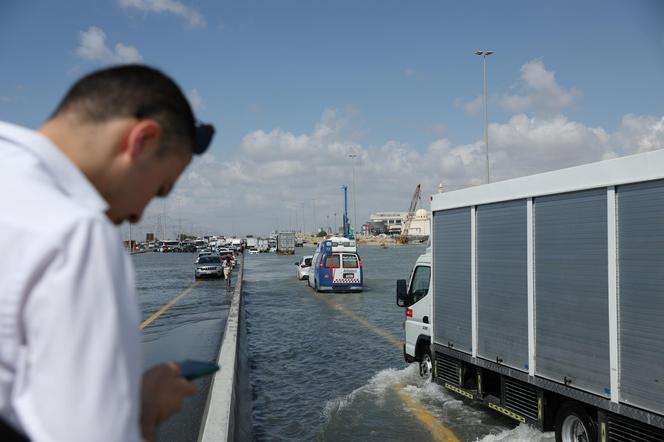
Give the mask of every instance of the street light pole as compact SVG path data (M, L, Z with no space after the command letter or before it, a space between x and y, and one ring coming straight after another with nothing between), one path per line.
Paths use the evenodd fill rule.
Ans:
M494 54L494 51L476 51L474 55L482 56L483 60L483 86L484 90L483 95L484 121L484 137L485 149L486 171L486 182L490 183L489 149L488 144L488 130L487 107L487 87L486 64L486 57Z
M348 155L352 160L352 171L353 193L353 220L354 236L356 236L357 232L356 204L355 183L355 158L357 158L357 153L353 153Z
M315 236L318 232L317 229L318 229L317 225L316 214L315 199L312 199L313 218L313 228L314 234Z
M301 206L302 222L302 233L305 234L306 232L305 213L305 204L304 202L300 202Z

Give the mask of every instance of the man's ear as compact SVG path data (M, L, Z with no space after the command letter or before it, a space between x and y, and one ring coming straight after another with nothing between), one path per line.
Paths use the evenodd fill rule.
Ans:
M162 132L161 125L156 121L152 119L145 119L137 122L130 130L127 137L127 143L125 147L125 152L133 161L148 152L157 150L160 143Z

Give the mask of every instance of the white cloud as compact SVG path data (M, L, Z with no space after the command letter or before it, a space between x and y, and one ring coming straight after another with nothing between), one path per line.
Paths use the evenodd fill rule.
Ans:
M309 132L297 133L279 128L255 130L245 135L236 150L225 151L222 156L208 154L199 159L184 173L171 197L166 202L171 218L196 219L201 231L212 231L229 234L266 233L275 228L293 228L296 211L303 218L306 229L312 231L314 206L316 213L316 227L331 223L336 212L339 225L343 203L341 184L352 185L354 165L356 190L350 189L349 198L356 194L358 212L356 218L349 203L350 218L362 223L373 212L383 210L406 210L416 184L422 184L424 195L435 193L440 182L448 190L484 183L485 173L485 150L482 138L468 144L457 144L444 136L445 125L436 125L438 140L419 148L398 140L390 140L381 145L363 144L355 126L358 110L350 108L345 110L327 109ZM507 121L488 125L492 181L502 180L650 150L664 148L664 116L625 114L619 127L613 130L588 126L562 115L561 111L573 105L580 92L557 85L554 73L546 70L540 59L522 65L520 94L502 96L501 102L507 109L520 110ZM457 103L466 111L481 112L481 96L469 103ZM147 210L146 230L160 210ZM358 155L353 161L350 154Z
M664 117L659 118L648 116L640 116L628 114L623 117L620 130L618 136L613 140L615 144L615 149L626 153L637 153L664 148Z
M80 32L80 43L75 53L82 59L107 63L134 63L142 61L142 57L136 48L132 46L127 46L121 43L117 43L113 49L109 48L106 43L106 35L103 30L92 25L88 30Z
M193 28L204 27L206 24L204 17L196 10L176 0L119 0L120 5L126 9L134 9L148 13L170 13L182 17L186 20L189 27Z
M554 115L560 113L563 109L573 107L581 92L575 88L567 89L558 84L555 77L555 72L546 70L542 59L535 59L524 64L521 68L521 75L519 87L522 94L504 95L499 101L500 105L507 110L514 113L532 111L540 115Z
M370 213L379 210L406 210L416 183L421 183L425 195L435 192L441 181L448 190L483 183L485 171L484 145L482 140L467 144L455 144L447 138L440 138L422 150L403 142L393 140L379 146L361 144L345 135L352 120L346 113L327 109L318 123L309 133L295 133L281 129L253 131L244 137L237 151L225 153L224 157L209 154L198 160L185 172L168 203L169 211L176 220L178 216L198 220L210 230L228 233L265 233L274 228L294 227L295 208L305 216L305 226L311 230L313 223L312 199L316 200L317 226L322 226L336 211L339 224L342 210L341 184L352 184L352 161L347 155L357 153L355 170L358 223L366 220ZM626 115L620 127L614 133L598 127L589 127L560 115L542 118L518 114L505 123L492 123L489 128L492 180L501 180L664 147L664 117Z
M443 123L436 123L429 127L429 132L433 133L436 137L441 137L447 132L448 128L447 124Z
M190 104L195 113L199 112L205 108L205 104L203 99L198 90L194 88L188 95L187 97Z
M573 87L568 89L557 83L555 72L547 70L541 59L536 59L523 64L520 70L520 78L516 86L520 93L514 94L505 94L499 97L492 95L488 97L490 107L495 103L506 110L514 114L521 113L532 113L539 116L550 116L559 114L564 109L574 107L577 100L581 95L580 91ZM463 109L466 114L472 116L480 116L483 109L483 95L478 95L474 100L466 102L457 99L455 104Z
M467 102L461 102L458 99L456 105L461 106L466 114L472 116L476 116L480 115L483 109L483 96L479 94L474 100Z
M404 76L409 77L413 77L416 75L416 71L414 69L410 68L406 68L403 72Z

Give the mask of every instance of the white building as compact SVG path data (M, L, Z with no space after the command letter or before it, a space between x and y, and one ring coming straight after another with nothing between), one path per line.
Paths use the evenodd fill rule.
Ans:
M388 230L388 233L400 235L408 214L408 212L378 212L371 215L369 221L372 222L384 222ZM418 209L415 213L410 225L408 233L408 237L428 237L430 234L430 215L428 211L424 209Z
M408 212L379 212L371 214L369 221L371 222L380 223L380 222L384 223L388 230L388 233L393 234L400 234L402 229L402 225L406 218Z
M430 234L430 216L428 211L424 209L418 209L415 214L410 224L408 234L409 237L428 237Z

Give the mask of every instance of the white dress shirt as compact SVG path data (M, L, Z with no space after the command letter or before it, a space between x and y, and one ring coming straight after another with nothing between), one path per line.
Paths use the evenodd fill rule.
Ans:
M139 441L140 381L142 366L139 326L140 317L135 290L132 264L122 245L119 231L106 216L107 204L87 179L61 151L45 137L34 131L0 121L0 417L35 441Z

